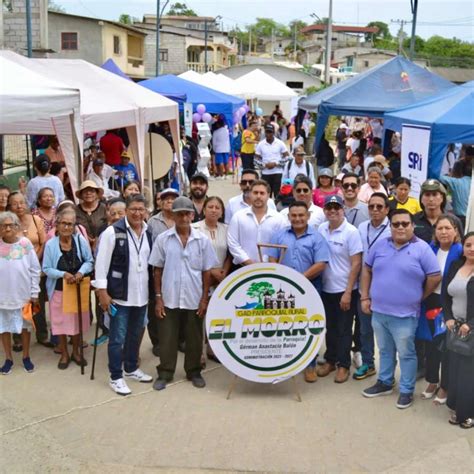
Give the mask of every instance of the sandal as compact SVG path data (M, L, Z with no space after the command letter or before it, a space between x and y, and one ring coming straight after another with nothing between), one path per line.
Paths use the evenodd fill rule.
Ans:
M88 365L87 360L83 359L85 358L79 359L77 359L73 356L71 356L72 361L74 361L78 366L83 367L81 366L86 367Z
M439 387L437 384L435 388L432 392L429 392L426 390L421 393L421 399L426 400L433 398L436 394L439 389Z
M61 358L60 361L58 362L58 366L57 366L59 370L64 370L68 368L71 359L68 356L68 358L65 362L61 362Z
M474 420L473 418L469 418L464 421L465 422L460 423L460 427L464 429L474 428Z
M443 398L436 396L433 401L433 404L438 406L443 405L445 405L447 402L447 397Z
M452 413L448 421L451 425L459 425L462 424L458 421L455 413Z

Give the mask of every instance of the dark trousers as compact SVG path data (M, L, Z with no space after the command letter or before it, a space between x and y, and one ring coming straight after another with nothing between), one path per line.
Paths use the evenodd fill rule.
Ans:
M273 174L269 175L265 174L262 174L262 179L266 181L269 185L271 189L271 193L270 197L276 198L278 196L280 189L281 185L282 175L281 173L277 174Z
M326 351L324 357L328 363L334 364L349 369L351 364L352 329L353 325L354 317L357 311L357 290L352 291L351 305L348 311L343 311L340 306L340 299L344 293L321 293L326 315Z
M148 307L148 311L149 319L147 327L148 334L151 341L153 347L159 346L159 319L155 315L155 298L153 294L150 298ZM182 315L178 318L180 319L179 332L179 343L185 342L185 328L186 318Z
M242 163L242 170L253 169L251 170L255 169L254 160L254 154L241 153L240 155Z
M362 356L362 362L370 367L374 367L374 334L372 324L372 318L371 314L363 313L360 302L359 297L357 306L358 310L358 316L360 323L360 343L361 341L360 349ZM355 327L357 331L357 323Z
M40 279L40 286L39 301L40 311L33 315L33 319L35 327L37 341L43 342L48 341L48 331L46 319L45 314L45 308L47 299L46 282L46 277L44 274Z
M202 319L197 316L196 310L176 309L165 308L166 316L164 319L158 319L158 330L160 350L160 364L157 368L159 378L171 381L176 370L180 325L184 323L185 339L186 346L185 351L184 367L187 377L190 378L194 375L199 375L201 371L201 359L203 339L203 328Z
M445 338L444 334L432 341L425 341L426 370L425 375L426 381L431 384L440 384L441 389L448 390L449 370L449 363L448 359L449 351L440 351L438 348L439 338ZM441 378L440 375L440 367L441 369Z
M361 331L362 333L361 324L362 324L359 312L357 311L355 315L354 323L353 338L352 337L353 342L352 351L355 352L361 352L362 342L361 340L362 336ZM359 305L358 301L359 302L360 295L357 291L357 306Z
M474 356L465 356L449 351L449 368L448 395L447 404L448 408L455 411L457 420L462 422L469 418L474 418Z

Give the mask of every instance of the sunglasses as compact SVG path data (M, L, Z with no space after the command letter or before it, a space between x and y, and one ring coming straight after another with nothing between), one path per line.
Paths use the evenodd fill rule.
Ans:
M409 221L399 221L397 222L392 222L391 225L392 227L397 228L401 227L406 228L408 228L411 224L411 222Z
M358 188L358 184L354 183L344 183L342 186L344 190L352 189L354 190Z
M295 191L297 194L302 193L306 194L311 192L312 191L308 188L298 188L296 189L295 190Z
M243 185L249 185L253 184L255 180L241 180L240 184Z
M335 203L331 203L324 206L324 209L329 211L330 210L338 210L336 211L342 210L342 208L339 204Z
M369 204L368 207L369 210L382 210L386 207L384 205L378 204Z

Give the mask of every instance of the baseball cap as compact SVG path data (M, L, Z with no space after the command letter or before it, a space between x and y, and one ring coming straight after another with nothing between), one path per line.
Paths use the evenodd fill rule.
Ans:
M275 131L274 126L269 124L265 126L265 132L269 132L274 133Z
M179 192L176 189L172 188L165 188L159 193L159 197L161 200L164 196L172 194L172 195L179 196Z
M104 160L101 158L97 158L93 160L93 165L96 166L100 166L104 165Z
M124 151L121 153L121 157L122 157L126 158L131 159L131 155L126 151Z
M338 195L332 195L330 196L326 196L325 200L324 201L324 207L325 207L330 204L337 204L342 207L343 207L344 203L343 199Z
M298 146L294 152L294 155L305 155L306 153L303 147L302 146Z
M333 171L331 169L327 168L323 168L321 171L319 171L318 177L324 176L332 178L334 177Z
M195 174L190 178L190 182L195 181L193 180L201 179L206 182L207 185L208 183L208 177L203 173L201 172L199 172Z
M445 187L437 180L435 179L427 179L421 186L420 193L420 197L425 192L439 192L445 195L447 194Z
M176 198L174 202L173 201L172 210L173 212L186 211L194 212L195 210L194 206L191 200L185 196L181 196L181 197Z

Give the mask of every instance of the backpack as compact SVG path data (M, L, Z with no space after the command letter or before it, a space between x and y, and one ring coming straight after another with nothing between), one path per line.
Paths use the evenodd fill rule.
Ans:
M310 168L309 163L306 159L305 161L306 167L306 176L310 177L311 179L310 172ZM288 162L288 173L290 170L294 160L292 159L291 158Z

